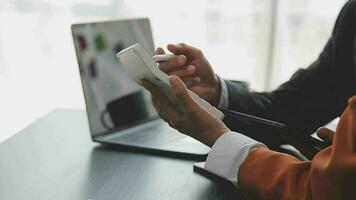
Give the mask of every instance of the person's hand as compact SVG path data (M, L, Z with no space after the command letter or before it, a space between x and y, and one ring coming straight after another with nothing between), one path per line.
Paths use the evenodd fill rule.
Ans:
M200 50L194 47L181 43L176 45L170 44L167 47L169 51L178 56L172 58L168 61L160 64L160 69L169 75L175 75L181 78L188 88L199 96L215 106L219 104L221 90L219 78L217 77L208 61ZM161 48L157 48L156 53L159 54L164 54L164 50Z
M189 94L187 89L185 85L179 77L175 76L170 76L169 81L177 99L177 102L174 103L170 101L168 97L163 93L157 87L146 80L141 80L142 85L151 92L152 101L155 108L158 113L162 119L166 121L169 125L182 133L190 136L196 139L209 146L212 146L219 137L224 133L229 131L229 130L222 121L212 116L195 102Z
M329 129L324 127L320 127L317 131L317 136L324 141L330 145L333 143L334 136L335 132Z

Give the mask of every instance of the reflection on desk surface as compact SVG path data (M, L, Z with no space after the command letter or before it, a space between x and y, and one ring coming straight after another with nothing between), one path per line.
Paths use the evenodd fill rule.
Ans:
M44 200L53 199L92 199L96 200L127 199L242 199L241 193L229 182L213 180L193 172L193 163L197 161L166 157L131 151L127 149L113 149L91 142L85 112L80 110L57 110L44 117L16 135L0 145L0 170L0 200L32 199Z

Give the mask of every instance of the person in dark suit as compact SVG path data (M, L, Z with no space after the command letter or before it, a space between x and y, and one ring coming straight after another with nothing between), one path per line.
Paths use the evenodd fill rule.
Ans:
M175 104L171 102L155 86L144 80L142 84L151 91L153 103L160 116L174 128L203 142L212 147L206 162L206 169L229 180L240 187L247 196L254 199L355 199L356 192L353 188L356 182L356 95L356 39L356 1L352 0L347 2L341 11L336 22L332 35L317 60L305 69L300 69L285 83L272 92L253 92L243 82L224 80L217 76L201 50L182 43L177 45L168 45L168 50L178 56L161 65L161 70L171 75L170 80L171 85L180 103L186 110L177 110ZM269 150L263 143L274 144L274 139L258 138L265 139L262 143L255 140L232 131L221 121L212 117L189 97L187 87L216 107L230 109L281 122L310 134L317 130L318 134L322 139L330 141L332 145L318 153L311 161L303 162L291 156ZM342 116L335 133L325 128L319 128L339 116ZM157 54L164 53L163 49L157 48Z

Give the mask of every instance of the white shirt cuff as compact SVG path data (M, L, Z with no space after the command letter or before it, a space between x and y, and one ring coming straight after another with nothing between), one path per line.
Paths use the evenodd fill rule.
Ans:
M267 148L264 144L257 141L253 139L236 132L227 132L220 136L213 146L207 158L205 165L205 169L210 172L228 180L238 187L238 178L237 176L239 168L246 158L251 151L256 148Z
M220 84L221 90L221 95L219 101L218 108L221 109L227 109L229 105L228 99L229 95L227 87L225 80L219 77Z

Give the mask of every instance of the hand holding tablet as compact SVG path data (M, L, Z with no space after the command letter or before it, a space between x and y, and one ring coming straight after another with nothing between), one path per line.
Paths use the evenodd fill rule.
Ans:
M117 58L121 64L126 70L137 82L141 79L145 79L160 88L162 92L174 102L175 100L175 96L171 88L169 81L169 76L163 72L159 69L156 62L161 62L166 61L176 55L172 55L174 54L157 55L151 58L147 52L141 44L137 43L123 50L116 54ZM201 98L193 92L189 90L189 93L194 100L212 116L219 119L223 119L224 115L221 111L209 104L208 102Z

